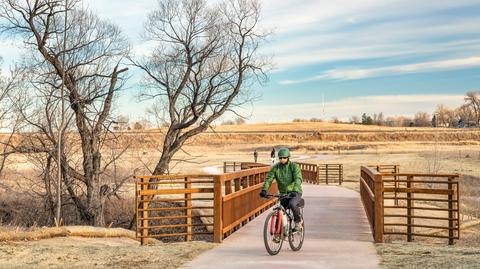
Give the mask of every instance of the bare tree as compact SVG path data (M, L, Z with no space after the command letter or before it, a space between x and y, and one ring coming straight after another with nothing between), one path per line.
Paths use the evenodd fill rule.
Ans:
M470 91L466 93L465 101L465 105L471 109L472 109L474 118L475 121L477 126L480 126L480 91Z
M21 127L22 121L18 114L15 113L15 107L21 107L25 102L22 93L19 88L21 87L24 76L23 70L18 67L16 67L11 70L9 75L3 75L0 68L0 128L3 134L0 138L0 177L3 176L3 172L8 156L12 154L12 150L9 145L13 142L14 136ZM2 59L0 56L0 64L2 63Z
M153 174L162 174L168 172L170 160L188 139L206 130L213 121L228 111L236 114L235 109L252 100L253 96L248 90L252 83L266 79L265 70L268 63L259 56L258 50L266 35L258 30L260 6L257 0L232 0L210 5L203 0L167 0L159 2L158 8L149 15L145 28L145 38L155 43L156 47L149 57L131 61L146 73L144 83L147 89L143 94L143 97L160 99L159 104L163 109L164 121L168 123L168 129L165 134L161 157L154 170Z
M424 127L431 126L431 118L429 114L425 112L417 112L414 117L414 120L415 126Z
M361 122L360 118L358 117L360 116L354 115L352 117L351 115L349 122L355 124L357 124Z
M17 147L18 152L46 153L62 169L68 192L75 204L83 220L97 226L104 226L103 210L105 199L117 191L119 186L111 187L101 183L102 174L111 163L102 159L102 149L108 141L108 135L111 122L110 114L115 94L120 90L125 81L124 72L128 69L120 67L121 62L129 52L129 46L118 27L100 19L95 15L78 7L79 0L70 0L66 9L64 0L27 0L23 1L5 0L0 5L0 17L6 21L2 28L6 33L21 35L30 54L31 87L39 92L44 111L36 117L25 110L24 116L32 126L41 131L42 137ZM64 148L61 161L57 159L55 150L58 139L55 135L56 121L55 114L61 101L58 92L63 81L66 91L66 100L74 127L79 138L81 161L80 170L68 161ZM75 179L75 184L81 184L83 191L68 190L68 186L73 186L69 179ZM68 12L67 28L63 26L65 12ZM66 31L66 46L63 50L64 32Z
M454 112L452 109L448 108L442 104L440 104L439 106L438 104L436 111L435 110L436 120L439 125L439 126L448 127L454 125L455 121Z

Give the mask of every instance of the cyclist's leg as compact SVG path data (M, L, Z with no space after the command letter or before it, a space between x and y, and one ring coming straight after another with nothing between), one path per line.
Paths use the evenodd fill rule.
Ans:
M295 193L295 195L290 198L288 203L288 207L291 209L294 216L294 221L296 222L300 222L301 220L301 214L300 209L298 205L300 203L302 194L300 193ZM290 195L292 195L291 193Z

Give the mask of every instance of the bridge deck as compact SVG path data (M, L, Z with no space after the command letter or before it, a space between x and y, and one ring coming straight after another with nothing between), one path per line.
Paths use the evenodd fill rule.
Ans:
M373 242L371 231L358 193L344 188L329 186L322 186L303 184L304 196L306 204L304 215L306 230L305 240L302 250L294 252L289 249L288 242L284 242L282 251L276 256L269 256L264 247L262 234L264 221L267 213L264 213L229 237L221 244L213 249L206 252L182 267L200 269L266 268L270 265L283 269L292 268L312 269L317 268L377 268L379 262Z

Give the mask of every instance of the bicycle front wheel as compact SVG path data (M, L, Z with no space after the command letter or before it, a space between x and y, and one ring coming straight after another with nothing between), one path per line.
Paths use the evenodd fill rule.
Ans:
M283 243L284 235L282 219L281 212L277 211L272 211L274 212L269 213L265 221L264 228L264 235L263 233L265 247L267 251L270 255L274 255L278 254L281 249Z
M293 231L293 229L294 225L290 225L290 231L288 237L289 244L291 249L294 251L298 251L300 250L302 246L304 241L305 227L304 221L302 221L302 225L300 230L298 231Z

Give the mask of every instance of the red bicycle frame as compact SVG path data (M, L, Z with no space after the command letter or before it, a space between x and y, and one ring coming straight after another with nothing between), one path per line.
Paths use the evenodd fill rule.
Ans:
M277 214L273 214L272 217L270 224L270 235L273 235L275 230L275 235L279 235L281 232L282 218L281 211L279 210L275 213ZM274 226L276 223L276 227Z

